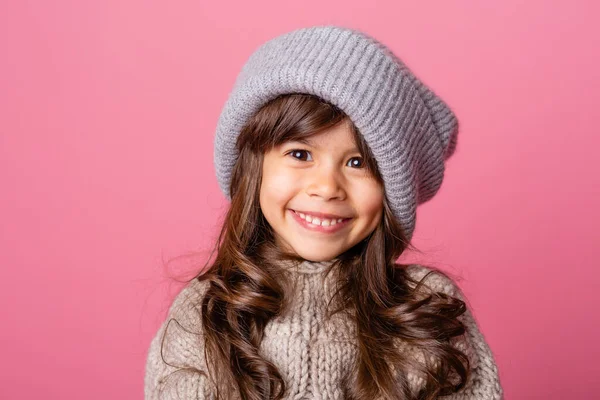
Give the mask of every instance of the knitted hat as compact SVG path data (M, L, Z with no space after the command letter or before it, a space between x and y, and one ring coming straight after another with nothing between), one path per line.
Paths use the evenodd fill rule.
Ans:
M345 112L360 131L374 156L383 179L385 192L391 209L402 226L409 241L414 231L417 205L428 201L436 194L442 183L445 168L444 161L454 153L458 128L457 118L448 105L415 76L392 51L372 37L355 29L330 25L298 29L281 35L262 44L245 63L221 112L218 122L214 144L214 163L220 188L228 200L233 167L237 161L236 140L243 126L265 103L282 94L295 93L313 94L333 104Z

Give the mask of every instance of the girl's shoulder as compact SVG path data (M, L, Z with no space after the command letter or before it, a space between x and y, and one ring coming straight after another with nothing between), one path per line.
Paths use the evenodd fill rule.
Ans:
M466 334L451 338L451 343L469 357L471 373L467 383L460 393L448 398L457 399L499 400L503 399L503 389L500 382L498 369L494 355L464 294L455 281L449 274L433 267L414 264L406 267L407 274L414 280L418 282L423 281L423 285L436 292L441 292L465 302L465 312L456 318L462 322Z
M427 287L427 288L436 292L441 292L453 297L456 297L462 300L464 299L464 294L454 279L446 272L431 266L426 266L419 264L409 264L405 269L410 278L417 282L422 282L422 285Z
M204 346L201 316L201 303L209 284L208 280L201 281L195 279L187 283L175 297L169 309L168 315L162 324L152 340L147 355L145 381L145 399L179 398L181 388L186 388L185 394L186 398L202 394L207 399L210 386L205 376L196 375L196 371L207 371L207 363L204 354Z
M183 325L189 327L193 327L197 326L200 320L200 313L202 300L209 286L209 280L199 280L195 277L193 280L187 283L175 297L169 309L169 318L175 318Z

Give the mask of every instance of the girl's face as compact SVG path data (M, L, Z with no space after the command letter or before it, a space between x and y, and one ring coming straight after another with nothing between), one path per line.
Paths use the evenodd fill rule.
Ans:
M377 226L382 216L384 189L367 169L366 164L357 148L347 120L310 138L304 142L288 141L266 152L264 156L260 194L260 206L266 219L274 231L277 244L288 251L292 251L306 260L317 261L331 260L358 243L370 234Z

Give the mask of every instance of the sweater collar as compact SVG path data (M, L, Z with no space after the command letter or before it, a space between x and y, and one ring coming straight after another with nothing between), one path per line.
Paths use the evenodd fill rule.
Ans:
M291 272L295 272L303 274L310 274L321 273L327 270L330 265L334 263L336 259L327 260L323 261L311 261L305 259L299 263L291 261L283 261L283 263L287 269Z

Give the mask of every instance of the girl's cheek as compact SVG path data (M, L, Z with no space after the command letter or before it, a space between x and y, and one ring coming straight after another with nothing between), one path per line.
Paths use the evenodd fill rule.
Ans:
M299 174L292 169L280 166L279 168L274 168L267 173L263 182L265 184L269 187L270 191L278 192L282 192L292 190L298 188L301 184L302 179L300 174Z
M363 195L356 197L361 200L362 209L369 213L376 213L382 211L383 207L383 201L384 195L383 188L378 184L374 182L370 182L355 191Z

